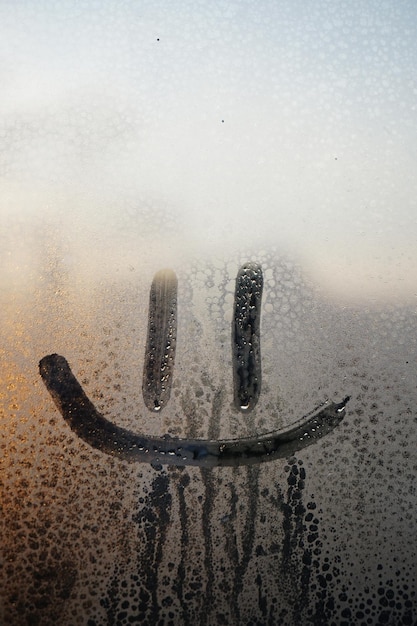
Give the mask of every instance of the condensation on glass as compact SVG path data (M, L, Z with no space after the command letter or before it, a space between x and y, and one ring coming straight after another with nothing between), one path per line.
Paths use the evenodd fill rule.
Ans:
M416 7L392 2L350 5L242 2L203 6L180 3L87 2L78 7L65 3L4 3L0 8L0 54L3 71L0 107L0 298L0 446L0 623L6 625L251 624L415 624L417 617L414 513L416 502L416 246Z

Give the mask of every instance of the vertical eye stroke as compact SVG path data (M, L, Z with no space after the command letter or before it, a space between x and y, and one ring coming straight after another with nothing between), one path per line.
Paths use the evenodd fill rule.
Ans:
M261 265L257 263L247 263L240 268L236 280L232 336L234 395L235 407L242 411L249 411L253 409L258 401L261 390L261 358L260 335L260 324L261 304L263 288L263 277Z
M174 368L177 330L177 278L173 270L160 270L154 277L150 290L147 339L144 364L142 389L144 401L147 408L153 411L159 411L166 405L170 396Z

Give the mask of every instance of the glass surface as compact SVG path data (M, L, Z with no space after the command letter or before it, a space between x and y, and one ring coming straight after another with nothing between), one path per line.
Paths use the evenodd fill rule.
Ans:
M141 2L27 2L0 3L0 216L0 332L1 482L0 623L6 625L245 624L414 624L417 620L416 497L417 233L417 8L414 2ZM218 466L222 443L210 468L201 448L184 450L184 440L253 440L277 432L277 450L239 454L228 467ZM52 354L65 358L45 364L67 363L95 410L83 396L65 412L60 404L63 380L38 363ZM326 400L340 418L330 429L294 435L293 424L307 416ZM139 455L120 454L120 428L166 445L165 456L144 446ZM85 407L82 419L98 419L86 432L74 422ZM183 464L176 447L197 466ZM239 358L246 362L243 379L238 372Z

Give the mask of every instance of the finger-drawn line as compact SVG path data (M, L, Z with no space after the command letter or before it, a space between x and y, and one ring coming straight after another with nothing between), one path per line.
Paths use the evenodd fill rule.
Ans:
M175 358L177 319L177 275L171 270L167 269L159 271L155 274L150 290L148 324L147 345L146 345L142 387L144 401L148 409L155 411L161 410L169 400L172 382Z
M258 437L213 441L208 440L178 439L167 436L159 438L140 435L115 425L102 416L87 397L63 356L53 354L44 357L39 364L40 374L47 388L63 417L73 431L89 445L101 451L125 461L162 463L180 466L190 465L207 467L248 465L290 457L296 452L312 444L332 431L343 419L349 396L339 403L325 403L309 414L283 430L270 432Z
M258 401L261 389L261 362L260 339L260 323L261 303L263 287L263 277L261 265L257 263L247 263L240 268L236 280L234 308L234 316L232 324L234 398L235 406L242 411L251 411Z

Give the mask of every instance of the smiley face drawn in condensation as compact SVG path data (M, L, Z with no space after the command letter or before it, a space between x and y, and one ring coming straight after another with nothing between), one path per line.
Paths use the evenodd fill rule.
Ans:
M215 440L144 436L117 426L103 417L96 409L73 374L64 356L53 354L43 358L39 365L41 377L62 415L73 431L89 445L121 460L170 464L179 466L196 465L205 467L249 465L288 457L313 443L331 431L343 419L349 396L337 404L327 402L285 429L247 438ZM259 399L261 380L260 339L260 309L263 286L262 267L256 263L247 263L240 268L236 281L234 315L232 326L232 344L235 406L241 410L252 410ZM156 274L151 285L147 344L143 381L143 395L147 409L159 411L169 400L175 358L177 297L177 278L172 270L162 270Z

